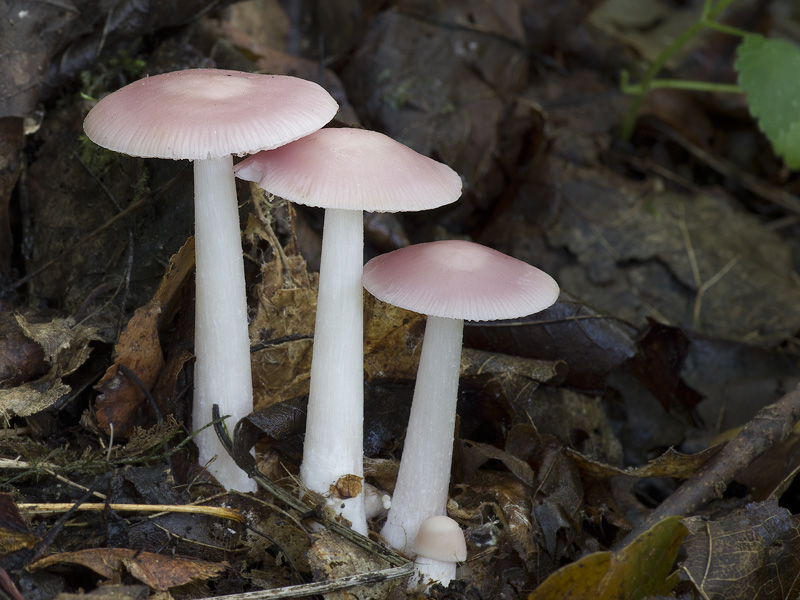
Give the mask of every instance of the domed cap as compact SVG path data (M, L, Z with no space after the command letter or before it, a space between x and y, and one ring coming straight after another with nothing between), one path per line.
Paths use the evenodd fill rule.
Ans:
M237 177L255 182L266 191L296 203L317 207L382 212L413 211L431 209L454 202L461 194L462 180L450 167L425 156L385 135L373 131L345 128L328 128L276 149L259 153L244 160L234 168Z
M362 281L365 288L379 299L396 306L431 316L479 321L516 318L538 312L556 302L560 289L552 277L531 265L490 248L469 241L449 240L411 245L374 258L364 266Z
M467 559L467 550L463 532L457 522L447 516L434 516L423 521L416 536L412 551L421 556L434 560L445 562L461 562Z
M83 125L88 137L99 145L118 152L141 157L198 160L221 158L230 154L243 155L277 147L316 131L332 119L338 109L338 104L323 88L312 82L290 76L266 75L214 69L194 69L154 75L132 83L103 98L88 114Z

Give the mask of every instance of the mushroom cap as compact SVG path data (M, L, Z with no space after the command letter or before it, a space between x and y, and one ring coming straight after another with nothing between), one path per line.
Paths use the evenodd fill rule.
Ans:
M280 146L317 130L333 118L339 105L323 88L312 82L289 76L257 74L215 69L191 69L155 75L132 83L106 96L95 105L85 119L84 129L88 137L99 145L118 152L140 157L200 160L221 158L231 154L242 155Z
M416 536L412 550L420 556L434 560L445 562L460 562L467 559L467 550L464 535L458 523L449 517L443 515L429 518L422 523Z
M447 240L412 245L375 257L364 266L362 281L365 288L377 298L398 307L433 316L478 321L516 318L538 312L555 303L559 294L558 284L546 273L524 262L495 250L472 242L457 240Z
M430 209L454 202L461 194L462 183L458 174L446 165L420 154L392 138L374 131L350 128L327 128L276 149L261 152L242 161L234 169L237 177L255 182L266 191L296 203L317 207L382 212L411 211Z

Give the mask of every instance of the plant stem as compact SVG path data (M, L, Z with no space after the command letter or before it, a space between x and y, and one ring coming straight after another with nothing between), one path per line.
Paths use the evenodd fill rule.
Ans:
M645 73L639 85L639 93L634 97L633 101L626 114L622 124L621 137L625 140L630 140L646 94L651 88L656 76L671 57L676 53L691 39L703 30L731 4L733 0L720 0L717 4L712 6L712 0L706 0L701 18L668 46L651 64Z
M745 93L737 84L724 84L702 81L671 79L655 79L651 81L649 89L679 89L693 91L713 92L722 93ZM629 84L623 81L621 85L623 93L637 95L642 93L642 84L635 85Z

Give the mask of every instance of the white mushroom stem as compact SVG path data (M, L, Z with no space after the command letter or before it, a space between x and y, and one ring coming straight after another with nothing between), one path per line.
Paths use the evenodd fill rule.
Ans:
M197 430L212 421L212 404L219 404L221 415L232 415L225 423L231 434L236 423L253 411L253 402L246 297L239 218L231 155L220 159L194 161L195 186L196 297L195 348L196 357L193 420L193 428ZM208 428L194 438L199 450L199 462L206 465L216 454L216 459L207 468L225 488L246 492L256 490L256 485L236 464L219 442L213 428Z
M443 561L421 556L417 556L414 563L415 567L415 571L408 581L408 588L411 589L417 588L420 584L427 586L437 583L447 587L452 580L456 578L457 568L457 563L454 561Z
M428 316L407 432L391 507L381 534L390 545L407 553L411 551L421 523L432 516L444 515L449 487L463 330L463 320Z
M325 213L308 408L301 478L308 488L328 497L332 486L344 475L354 475L363 478L363 291L361 280L363 265L363 211L327 209ZM366 536L367 530L363 492L355 497L344 499L330 498L330 503L336 511L350 521L354 530Z

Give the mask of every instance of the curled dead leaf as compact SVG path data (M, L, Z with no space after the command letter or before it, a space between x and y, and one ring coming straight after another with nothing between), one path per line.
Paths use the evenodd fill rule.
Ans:
M228 566L224 563L214 563L193 559L168 556L122 548L96 548L52 555L36 561L29 566L30 569L40 569L55 565L67 563L81 565L94 571L105 578L113 578L124 569L133 576L157 591L164 591L197 580L211 579L222 573Z

